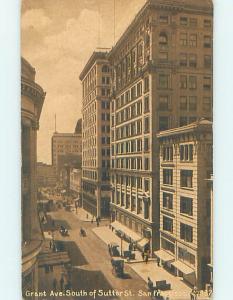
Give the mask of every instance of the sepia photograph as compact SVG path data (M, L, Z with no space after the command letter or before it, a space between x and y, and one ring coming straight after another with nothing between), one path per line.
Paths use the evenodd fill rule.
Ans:
M213 19L214 7L211 0L22 0L21 9L21 245L22 300L36 300L59 299L64 300L85 299L109 300L213 300L213 84Z

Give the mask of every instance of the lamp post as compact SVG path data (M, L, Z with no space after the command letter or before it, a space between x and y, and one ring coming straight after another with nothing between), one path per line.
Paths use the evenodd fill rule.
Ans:
M122 232L120 236L121 238L121 258L123 255L123 236Z

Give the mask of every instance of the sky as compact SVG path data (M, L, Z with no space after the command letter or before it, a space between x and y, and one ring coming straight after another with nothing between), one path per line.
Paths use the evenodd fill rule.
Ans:
M55 129L55 113L56 115L57 132L73 132L77 121L81 116L81 108L82 94L81 83L79 80L79 75L94 50L98 48L111 48L114 43L114 0L23 0L21 10L21 50L22 56L36 69L36 82L41 85L46 93L46 97L44 103L40 119L40 127L37 140L38 146L37 161L42 161L47 163L51 163L51 137ZM137 13L147 0L115 0L115 41L117 41Z

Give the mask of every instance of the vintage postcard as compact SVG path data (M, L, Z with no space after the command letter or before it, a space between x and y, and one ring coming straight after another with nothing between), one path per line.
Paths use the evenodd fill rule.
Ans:
M22 217L22 299L88 299L144 300L148 299L181 300L206 300L213 297L213 168L212 153L213 137L212 130L213 114L213 5L212 0L22 0L21 13L21 113L22 193L21 197Z

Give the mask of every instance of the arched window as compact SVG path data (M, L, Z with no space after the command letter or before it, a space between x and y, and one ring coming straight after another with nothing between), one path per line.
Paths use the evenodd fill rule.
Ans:
M108 66L106 65L105 64L102 68L102 72L109 73L109 71L110 71Z
M168 43L168 38L166 33L162 32L161 32L159 36L159 45L166 46Z

